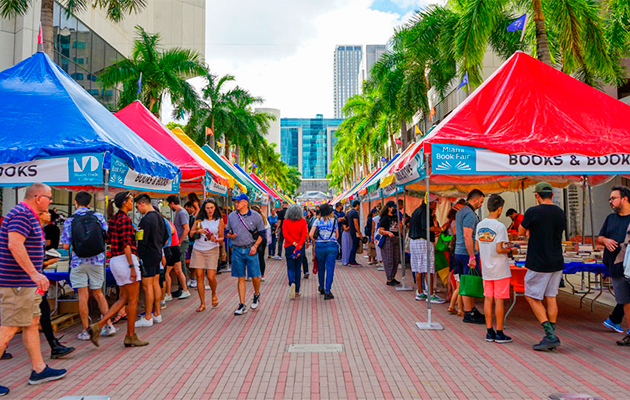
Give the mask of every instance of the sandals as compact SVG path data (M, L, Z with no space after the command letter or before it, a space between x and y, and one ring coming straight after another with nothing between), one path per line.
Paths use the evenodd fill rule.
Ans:
M219 305L219 302L217 296L214 296L213 294L212 299L212 307L215 308Z
M112 321L113 324L115 324L121 321L122 320L127 320L127 314L125 313L121 314L118 314Z
M456 309L449 306L447 309L447 311L451 314L457 314L457 310Z
M206 307L205 308L205 304L203 304L199 306L196 310L196 312L200 312L204 311Z

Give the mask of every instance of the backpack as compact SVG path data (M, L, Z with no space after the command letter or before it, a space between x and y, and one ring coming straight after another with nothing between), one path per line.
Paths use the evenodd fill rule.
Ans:
M73 216L71 226L72 244L73 252L79 257L84 258L96 256L104 252L106 248L105 241L105 232L101 225L99 220L92 211L86 212L88 213Z

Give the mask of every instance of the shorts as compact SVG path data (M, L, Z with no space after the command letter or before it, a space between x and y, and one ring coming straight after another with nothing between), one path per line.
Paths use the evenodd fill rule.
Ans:
M2 326L13 327L27 327L31 325L33 318L37 318L41 316L40 305L43 296L36 294L37 287L0 287L0 321Z
M174 266L176 263L181 262L181 251L179 246L172 246L166 249L170 250L170 254L168 254L165 250L166 261L166 265L169 266Z
M559 287L563 272L562 270L558 271L545 273L546 272L539 272L528 270L525 276L524 282L525 286L525 296L542 301L546 297L556 297L558 292Z
M410 263L412 272L417 273L435 273L435 260L434 247L433 243L429 243L430 252L429 259L429 266L427 266L427 240L423 239L410 239Z
M621 277L612 277L612 281L614 292L615 297L617 304L630 304L630 279L623 276Z
M483 280L484 296L499 299L510 299L510 283L511 277L501 279L497 280Z
M368 257L375 258L376 258L376 244L370 241L367 245L367 253Z
M105 280L104 267L103 265L95 265L83 263L76 267L72 267L70 273L70 281L71 285L74 289L88 287L93 290L100 289L102 288Z
M142 278L152 278L160 274L161 266L161 260L156 262L146 262L143 260L142 264L140 267Z
M469 269L468 264L470 256L466 254L467 255L461 255L455 254L455 258L457 266L456 272L460 275L468 274ZM479 254L475 255L477 267L481 272L480 266L481 267L480 259Z
M250 248L245 248L233 247L232 252L232 270L231 275L238 278L245 277L245 273L247 268L247 276L250 278L255 278L261 276L258 254L251 256L249 254Z
M134 283L131 280L131 275L130 273L131 269L127 260L126 255L120 255L111 258L109 266L110 266L110 270L116 282L119 287ZM141 281L141 272L139 266L139 261L136 255L132 254L132 260L136 273L136 281Z
M218 246L208 250L200 250L193 248L190 262L191 264L191 268L204 269L217 270L220 252L219 246Z

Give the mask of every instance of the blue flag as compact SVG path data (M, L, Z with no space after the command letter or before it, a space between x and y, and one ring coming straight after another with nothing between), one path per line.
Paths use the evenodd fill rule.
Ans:
M381 157L380 160L381 162L385 163L389 160L387 158L383 157Z
M140 94L142 82L142 73L141 71L139 79L137 85L138 83L137 97Z
M466 72L460 84L457 88L456 90L457 90L469 84L468 73Z
M511 24L507 26L507 31L512 32L514 32L518 30L524 30L527 18L527 14L525 14L520 17L514 20Z

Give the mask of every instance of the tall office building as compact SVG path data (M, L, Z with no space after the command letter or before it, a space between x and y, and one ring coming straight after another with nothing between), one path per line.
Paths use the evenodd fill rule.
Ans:
M148 0L146 7L137 14L128 15L119 23L113 22L107 18L104 10L90 6L75 15L68 16L62 6L63 1L55 1L53 15L54 61L94 97L109 108L113 108L117 101L117 92L111 89L104 90L95 82L101 70L123 56L130 58L136 34L135 26L140 26L150 33L159 33L161 37L161 47L166 48L181 47L195 50L201 54L205 55L205 0ZM29 8L26 15L11 19L0 19L0 71L8 68L29 57L37 51L37 43L41 6L41 0L29 1Z
M315 118L281 118L281 148L282 160L289 165L296 166L302 175L302 179L325 179L330 171L329 167L332 160L333 149L336 142L334 134L343 119L326 119L319 113Z
M273 115L276 119L274 121L270 121L269 126L266 137L268 143L276 143L276 151L280 153L281 151L281 130L280 128L281 112L279 109L269 108L256 108L255 111L257 113L265 113Z
M349 97L360 93L360 83L359 81L362 56L362 45L336 45L334 55L334 118L344 118L342 109Z
M368 79L370 75L370 72L373 66L386 51L386 45L366 45L364 55L362 59L361 67L361 71L359 83L359 88L361 89L363 81Z

